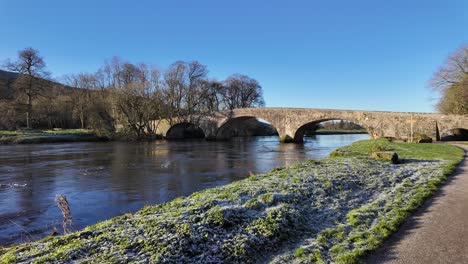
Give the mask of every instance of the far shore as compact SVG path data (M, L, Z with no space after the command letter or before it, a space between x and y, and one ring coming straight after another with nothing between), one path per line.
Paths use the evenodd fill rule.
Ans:
M332 130L320 129L316 131L308 135L308 136L319 135L328 135L345 134L368 134L368 132L364 130Z
M92 130L84 129L55 129L51 130L35 130L13 131L4 131L0 130L0 145L5 144L29 144L52 143L84 142L94 142L111 141L112 139L97 136ZM363 130L330 130L320 129L307 136L320 135L328 135L351 134L367 134L367 132ZM156 138L161 140L161 137Z
M58 129L56 130L38 130L16 131L0 131L0 144L27 144L50 143L55 143L78 142L90 142L107 141L108 139L97 136L93 131L84 129Z

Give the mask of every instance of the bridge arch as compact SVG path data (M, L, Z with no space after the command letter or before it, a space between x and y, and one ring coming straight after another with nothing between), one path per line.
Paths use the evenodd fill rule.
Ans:
M444 141L467 141L468 139L468 129L464 128L457 127L457 128L448 129L443 131L441 131L441 140Z
M325 118L312 121L306 123L299 126L294 133L293 142L298 143L302 143L304 140L305 133L312 130L316 126L321 123L329 121L339 120L341 121L350 122L358 125L366 130L367 134L371 135L368 128L364 125L357 121L340 118L331 117L329 118Z
M237 116L229 119L220 125L216 132L216 140L227 140L233 137L241 136L244 137L256 136L269 135L279 135L276 127L268 121L258 117L254 116Z
M202 139L206 137L206 134L204 130L200 127L194 124L187 122L182 122L173 125L170 127L166 134L166 139L171 140L192 139Z

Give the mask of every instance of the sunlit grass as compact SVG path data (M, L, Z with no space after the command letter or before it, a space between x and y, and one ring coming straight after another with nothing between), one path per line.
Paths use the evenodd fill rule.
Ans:
M397 153L400 158L407 159L438 160L453 160L458 161L460 156L465 152L459 148L445 144L430 144L408 143L392 142L386 139L380 139L376 140L365 140L356 142L352 144L333 151L331 155L333 157L341 156L350 157L352 156L357 157L367 157L376 151L392 151Z
M93 131L88 129L64 129L62 130L47 130L41 131L45 134L50 135L48 134L57 135L72 134L72 135L91 134L93 133Z
M0 144L19 144L42 143L66 142L85 141L94 141L98 140L93 131L86 129L61 129L59 130L35 130L13 131L0 131Z
M92 130L86 129L62 129L58 130L34 130L18 131L14 131L0 130L0 136L17 136L36 135L53 135L74 134L92 134L93 132Z

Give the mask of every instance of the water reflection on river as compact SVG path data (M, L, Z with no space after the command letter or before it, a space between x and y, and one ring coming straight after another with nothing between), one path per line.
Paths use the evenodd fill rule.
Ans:
M125 143L121 142L23 145L0 146L0 245L8 244L37 239L53 232L55 227L60 232L61 214L54 202L55 194L64 194L69 200L75 229L127 212L134 212L146 204L159 203L203 189L224 184L247 177L251 173L263 173L280 166L287 166L304 160L325 158L334 149L358 140L367 139L368 135L358 134L356 135L320 135L306 138L305 144L279 144L277 137L237 138L229 142L186 141L171 142L161 141L150 143Z

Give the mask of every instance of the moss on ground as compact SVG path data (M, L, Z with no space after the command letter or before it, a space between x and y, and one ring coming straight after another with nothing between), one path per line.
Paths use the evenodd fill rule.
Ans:
M158 262L195 263L239 263L265 262L282 263L355 263L367 252L376 248L429 196L435 191L462 158L463 151L450 145L394 143L384 140L357 142L334 152L334 158L300 163L287 168L277 169L220 187L209 189L153 206L147 206L136 213L123 215L88 227L81 231L66 235L18 245L0 251L0 263L48 263L61 262L97 263ZM376 149L395 152L404 159L401 165L376 160L368 157Z

